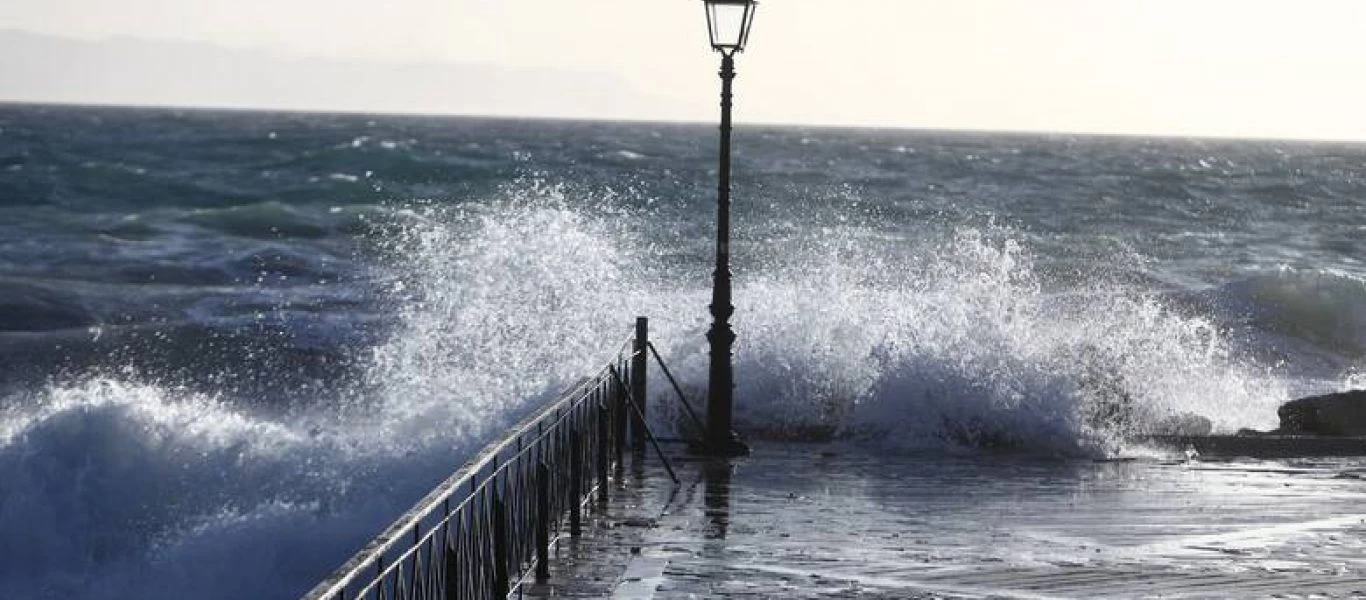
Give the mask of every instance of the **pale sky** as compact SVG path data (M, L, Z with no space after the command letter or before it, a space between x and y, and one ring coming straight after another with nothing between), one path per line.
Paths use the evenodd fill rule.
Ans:
M763 0L748 51L738 61L737 121L901 127L1345 139L1366 140L1366 0ZM337 90L317 82L292 90L277 77L268 86L245 74L222 103L207 95L206 104L386 111L505 113L614 119L715 120L718 58L708 49L701 0L22 0L2 0L0 28L96 41L118 36L208 43L306 71L320 64L425 65L429 72L448 64L450 77L409 84L402 77L383 79L384 93L363 89L372 79L356 75ZM109 73L51 72L34 65L27 71L65 80L61 89L0 74L0 99L72 101L107 92L111 101L157 104L196 100L192 88L161 98L159 89L200 85L187 73L137 73L153 82L137 88L82 88ZM461 69L482 69L481 80Z

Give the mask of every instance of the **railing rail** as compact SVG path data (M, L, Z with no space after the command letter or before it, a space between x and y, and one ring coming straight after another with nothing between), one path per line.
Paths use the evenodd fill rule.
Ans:
M595 496L605 502L610 492L609 478L621 465L629 421L639 448L649 435L644 423L644 381L648 343L647 324L640 318L635 335L599 373L576 384L556 400L522 420L504 437L482 450L310 592L303 600L439 600L459 598L495 599L507 597L533 569L538 580L548 577L548 548L560 534L579 535L584 505Z

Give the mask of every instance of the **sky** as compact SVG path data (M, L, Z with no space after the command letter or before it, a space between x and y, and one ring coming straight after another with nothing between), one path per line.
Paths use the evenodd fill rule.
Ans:
M748 50L738 58L737 122L961 129L1366 140L1366 1L1346 0L762 0ZM717 56L709 50L701 0L15 0L0 2L0 38L22 36L0 59L0 99L595 118L713 121L717 110Z

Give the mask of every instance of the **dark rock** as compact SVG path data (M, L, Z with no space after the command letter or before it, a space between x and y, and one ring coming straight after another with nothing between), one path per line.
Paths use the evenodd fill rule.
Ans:
M1331 436L1366 436L1366 389L1299 399L1283 404L1278 411L1280 422L1278 433L1304 434Z

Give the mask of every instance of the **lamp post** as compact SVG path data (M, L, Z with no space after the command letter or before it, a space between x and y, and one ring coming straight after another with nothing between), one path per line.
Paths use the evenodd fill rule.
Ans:
M730 456L744 454L749 450L732 435L733 396L734 381L731 351L735 336L729 322L733 311L729 262L730 252L730 207L732 82L734 78L734 55L743 51L748 39L757 3L753 0L704 0L711 47L722 55L720 76L722 80L718 201L717 239L712 301L710 307L713 322L707 336L710 346L709 390L707 408L707 449L710 453Z

